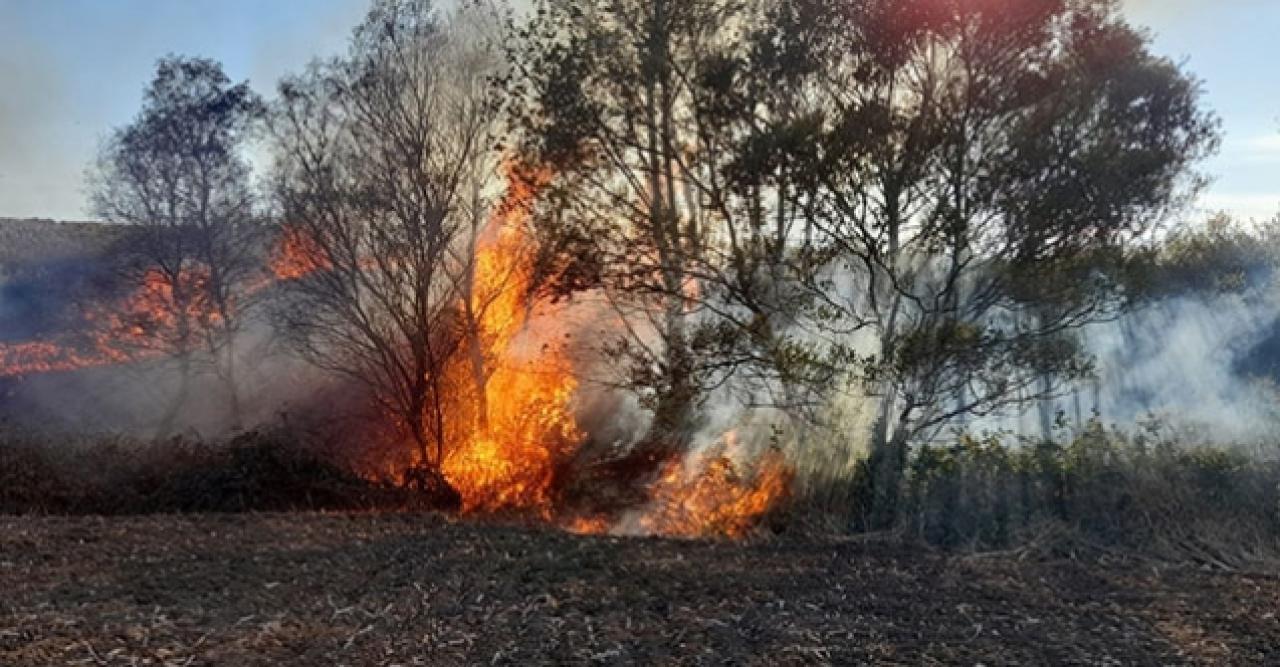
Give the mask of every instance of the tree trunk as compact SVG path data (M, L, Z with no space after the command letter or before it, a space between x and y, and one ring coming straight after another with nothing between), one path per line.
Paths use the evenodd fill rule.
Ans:
M225 365L224 383L228 392L228 405L230 416L230 426L232 431L240 431L243 426L243 415L237 379L236 350L235 352L234 338L229 338L227 342L227 357Z
M1043 442L1052 442L1054 438L1054 428L1057 416L1055 409L1057 404L1050 396L1052 381L1048 374L1042 374L1039 381L1042 395L1037 402L1037 410L1040 423L1041 434Z
M908 454L907 429L903 428L905 420L900 418L894 431L890 433L889 428L892 418L891 401L886 400L886 405L882 410L873 431L868 467L871 475L872 503L868 527L874 530L885 530L893 528L898 520L902 483L905 476Z
M418 451L419 457L418 465L424 468L431 467L431 452L429 439L426 433L426 427L423 419L422 410L411 410L406 419L409 430Z
M192 373L190 355L183 355L180 360L179 373L179 385L170 404L157 429L156 438L161 439L169 437L172 433L179 414L186 403L189 393Z
M675 449L682 449L684 445L684 434L689 429L695 392L691 378L692 362L685 338L683 312L674 312L681 309L677 303L669 308L665 327L664 384L656 404L652 432L654 436L663 440L663 445Z

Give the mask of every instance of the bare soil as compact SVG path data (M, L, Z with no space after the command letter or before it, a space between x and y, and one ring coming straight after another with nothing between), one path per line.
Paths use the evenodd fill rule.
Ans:
M245 514L95 518L0 517L0 665L127 664L179 665L722 664L1280 664L1280 579L1270 574L1225 573L1127 563L1034 562L1002 557L965 558L934 553L885 539L822 541L791 538L739 543L573 536L546 529L457 521L434 515Z

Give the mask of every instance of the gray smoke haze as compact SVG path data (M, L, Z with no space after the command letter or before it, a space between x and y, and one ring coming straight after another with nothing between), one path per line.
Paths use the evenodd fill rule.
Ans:
M1280 394L1275 391L1276 353L1265 344L1274 342L1280 320L1280 301L1269 283L1241 294L1195 294L1166 299L1112 321L1089 325L1079 332L1096 368L1093 377L1067 389L1060 398L970 422L964 425L971 432L1005 432L1031 439L1050 437L1059 441L1084 428L1092 418L1109 427L1132 431L1149 422L1188 435L1188 440L1218 444L1251 444L1268 440L1280 425Z
M37 374L22 378L5 398L3 418L27 428L75 434L94 433L126 434L141 439L156 437L168 413L174 408L181 382L177 362L162 356L133 363L90 368L68 373ZM278 347L269 325L256 321L237 337L236 354L239 369L236 385L243 409L237 424L229 411L227 385L210 368L198 363L186 399L177 405L177 417L164 435L179 434L215 442L243 430L277 422L284 416L309 409L315 400L333 386L333 379Z
M1085 339L1097 363L1097 379L1078 388L1079 395L1057 405L1077 423L1094 411L1103 422L1130 425L1149 417L1171 425L1203 431L1221 441L1239 441L1266 438L1280 422L1280 402L1265 378L1266 368L1245 366L1249 360L1265 362L1265 355L1254 355L1257 346L1274 333L1280 310L1274 291L1266 288L1245 294L1186 296L1162 302L1111 323L1094 325L1085 330Z

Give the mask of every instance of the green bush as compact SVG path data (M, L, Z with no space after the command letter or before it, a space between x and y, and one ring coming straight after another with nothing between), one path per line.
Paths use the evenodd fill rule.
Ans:
M1152 426L1136 437L1105 428L1094 422L1066 444L1039 442L1008 443L1006 437L961 435L950 446L921 446L913 455L901 501L904 531L929 543L946 547L1001 548L1033 543L1049 527L1066 528L1083 542L1101 548L1121 548L1221 565L1275 551L1280 542L1280 465L1239 448L1179 443Z

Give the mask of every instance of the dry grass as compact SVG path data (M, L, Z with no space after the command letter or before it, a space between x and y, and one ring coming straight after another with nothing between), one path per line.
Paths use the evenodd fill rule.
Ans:
M1005 436L959 436L950 444L919 447L913 452L899 504L899 532L924 543L956 551L1025 550L1057 554L1122 552L1137 557L1227 570L1280 562L1280 450L1273 444L1246 447L1202 442L1183 434L1154 428L1135 435L1093 424L1065 442L1012 442ZM855 530L871 508L870 476L860 458L834 475L818 470L800 490L795 516L837 530Z
M1187 568L1154 569L1129 563L950 558L878 539L733 543L576 537L550 531L450 521L433 515L240 514L111 518L0 518L0 665L202 665L705 664L1263 664L1280 644L1280 582L1273 576L1211 573Z

